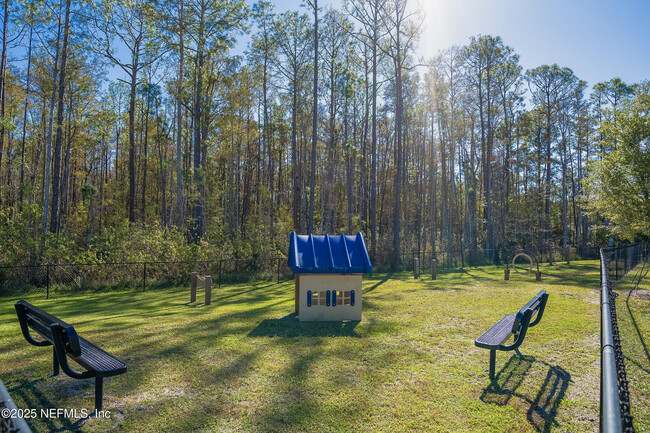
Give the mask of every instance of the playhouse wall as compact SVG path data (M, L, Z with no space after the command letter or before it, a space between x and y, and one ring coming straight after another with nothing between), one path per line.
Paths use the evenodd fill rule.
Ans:
M296 310L300 321L331 321L354 320L361 320L362 304L362 274L295 274ZM355 305L343 305L329 306L317 305L307 306L307 292L311 290L313 292L330 290L331 291L355 291Z

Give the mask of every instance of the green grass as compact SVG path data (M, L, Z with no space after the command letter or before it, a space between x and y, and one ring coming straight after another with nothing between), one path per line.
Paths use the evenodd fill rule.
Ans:
M543 267L543 282L534 282L534 275L511 274L511 281L503 282L503 269L492 267L469 268L439 274L437 282L426 275L415 281L410 273L365 275L362 322L299 323L293 315L293 282L232 285L213 291L213 305L189 304L189 286L152 291L91 294L55 299L27 298L30 302L76 326L78 333L128 363L127 373L105 381L104 408L111 412L111 418L82 420L63 418L29 420L35 431L99 431L114 430L152 432L216 431L269 432L412 432L447 431L452 432L541 431L584 432L598 431L599 375L599 285L598 261L563 263L560 271ZM93 408L93 380L73 380L64 374L51 378L51 349L31 346L21 336L11 298L0 298L0 376L20 408ZM519 352L498 352L495 385L488 380L488 351L474 347L474 339L504 315L514 312L542 288L551 294L542 323L530 330Z
M615 286L619 295L616 300L617 319L621 341L621 345L625 359L625 364L630 394L630 405L635 427L639 433L650 432L650 277L648 264L641 264Z

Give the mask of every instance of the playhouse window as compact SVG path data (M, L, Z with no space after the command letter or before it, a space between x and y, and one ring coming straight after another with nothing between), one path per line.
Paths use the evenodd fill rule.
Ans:
M335 296L336 302L331 303L332 306L349 305L354 305L352 302L352 291L342 291L330 290L330 296L333 297ZM327 290L322 290L320 291L311 291L311 299L310 306L327 306Z
M339 305L350 305L351 303L350 299L351 299L350 295L351 291L336 291L336 304Z
M325 306L326 304L326 291L312 291L311 296L311 305L314 306L322 305Z

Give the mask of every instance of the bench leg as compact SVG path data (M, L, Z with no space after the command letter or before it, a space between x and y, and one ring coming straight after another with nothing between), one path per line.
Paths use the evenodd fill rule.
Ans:
M489 376L490 380L494 380L495 376L495 368L496 354L496 350L492 349L491 351L490 349L490 359L489 372Z
M101 411L102 409L103 391L103 377L101 376L96 376L95 381L95 407L96 411Z
M58 376L59 374L59 363L57 357L56 350L53 345L53 376Z

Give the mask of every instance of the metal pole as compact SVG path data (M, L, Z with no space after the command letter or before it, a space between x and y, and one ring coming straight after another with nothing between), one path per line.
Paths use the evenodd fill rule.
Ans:
M609 295L609 291L610 283L604 273L604 265L608 263L604 259L605 252L601 249L600 253L601 259L601 272L604 277L601 287L601 378L600 409L600 431L606 433L617 433L623 431L620 407L617 377L616 357L613 336L613 328Z

